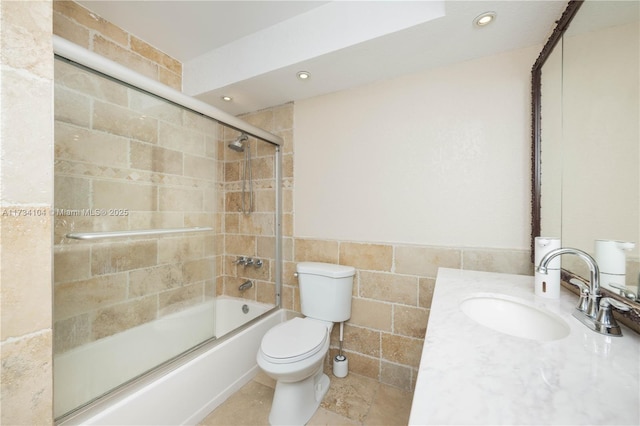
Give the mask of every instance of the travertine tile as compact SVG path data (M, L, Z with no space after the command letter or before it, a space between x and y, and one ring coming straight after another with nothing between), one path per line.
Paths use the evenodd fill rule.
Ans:
M184 154L184 172L185 176L190 176L207 180L213 180L216 175L216 163L214 160L203 157L188 155Z
M212 277L215 269L214 260L213 258L204 258L202 259L186 262L185 261L183 268L183 278L185 284L204 281Z
M376 394L370 410L363 424L364 425L404 426L408 424L412 401L413 393L388 386L378 386Z
M393 318L392 311L392 305L388 303L384 303L372 300L359 298L352 298L352 312L349 321L351 324L384 331L391 331Z
M380 383L389 385L408 391L412 389L412 380L413 372L411 367L388 362L386 361L381 361ZM385 405L385 408L390 408Z
M203 190L195 189L164 187L159 187L158 191L159 203L159 209L162 211L203 211Z
M526 250L508 250L486 249L463 249L463 268L469 270L474 270L492 272L528 275L533 273L530 256L530 251Z
M159 139L158 144L166 148L196 155L204 155L204 139L203 134L185 129L184 127L162 121L159 124Z
M92 340L91 331L91 325L90 314L83 314L55 322L54 327L54 346L53 344L54 353L59 354L89 342Z
M132 35L130 39L131 50L164 67L176 74L182 74L182 64L178 61L136 37Z
M55 98L59 96L57 90L66 88L70 89L74 92L87 97L104 101L124 107L128 106L129 100L129 93L135 93L134 89L129 89L121 84L68 63L61 60L55 60L55 79L56 91Z
M344 378L332 378L331 385L327 394L322 401L321 406L326 409L358 422L363 422L368 414L371 405L374 399L378 385L375 380L354 374L349 374Z
M132 242L97 244L92 247L91 254L91 269L92 275L112 274L119 272L148 267L155 265L157 260L157 245L156 241L140 241L136 242Z
M386 273L359 271L359 296L364 298L380 300L395 303L400 303L415 306L417 305L418 289L418 278L413 276L408 276Z
M15 340L5 341L0 344L0 352L2 369L0 378L2 399L0 403L0 423L4 425L46 425L52 423L53 400L52 377L52 333L50 329L42 332Z
M460 250L434 247L414 246L397 246L395 249L395 273L414 275L425 277L431 277L436 278L438 267L457 268L461 268L461 255Z
M241 425L252 426L269 425L268 418L274 391L272 387L266 386L255 381L251 381L228 399L219 407L205 418L199 425L204 426L218 426Z
M382 333L381 345L382 351L381 357L386 360L396 363L402 364L417 368L419 364L423 345L424 339L417 339L385 333Z
M114 167L128 167L129 163L129 143L128 139L106 133L93 132L86 129L80 128L63 123L57 123L55 126L55 155L56 159L64 159L72 161L89 162L96 164ZM89 118L87 109L87 120Z
M131 271L129 273L129 297L134 298L153 294L170 289L180 287L183 283L183 272L181 264L168 264L148 268Z
M61 176L56 176L54 181L55 209L75 210L90 209L90 197L91 185L89 179Z
M311 261L337 264L339 256L339 246L337 241L300 239L298 237L295 241L294 260L297 262Z
M48 209L24 208L25 212L42 212L44 216L8 216L0 215L0 234L2 238L2 252L0 258L0 271L2 284L0 301L1 329L0 336L2 340L27 334L52 327L51 318L52 314L50 304L42 302L51 300L52 295L51 282L51 217ZM7 212L2 208L0 214Z
M203 283L193 285L189 285L173 289L159 294L158 309L158 316L166 315L183 310L187 308L204 302L204 287Z
M65 247L57 246L54 252L54 281L57 283L88 279L91 277L90 256L90 248L83 245L74 245Z
M157 296L150 296L143 298L134 300L116 305L96 311L92 320L92 338L95 340L112 335L117 333L148 322L156 318L157 306Z
M378 381L379 379L380 365L380 359L377 357L373 357L349 351L343 350L343 354L349 359L349 374L357 374ZM326 363L325 371L328 375L332 373L332 361L338 353L338 347L329 349L330 356Z
M183 153L148 144L134 141L131 141L130 155L131 167L135 169L140 169L163 173L183 175Z
M204 236L185 236L183 237L173 237L163 238L158 240L158 263L172 263L198 259L204 256Z
M314 426L337 425L343 426L356 425L360 425L361 423L355 420L350 419L343 416L339 414L324 408L320 406L318 409L306 425L309 426Z
M279 132L283 130L293 129L294 103L288 103L274 108L273 112L274 116L274 132Z
M351 325L347 322L344 328L344 349L347 350L375 357L380 356L380 332L378 331ZM333 346L338 346L339 338L339 327L334 327L331 336L331 342Z
M157 119L153 118L132 110L115 105L106 103L96 100L93 109L93 128L97 130L108 132L113 134L131 138L150 143L157 143L158 139L158 126Z
M93 50L100 55L110 59L154 80L158 80L158 65L147 59L105 38L97 34L93 36Z
M65 1L57 0L53 2L54 10L66 16L84 26L107 36L111 39L124 46L128 44L128 37L127 33L118 27L86 9L74 1Z
M3 161L0 176L2 187L0 198L4 205L53 205L53 199L50 187L53 176L53 128L49 124L53 117L53 102L47 102L51 97L52 85L51 74L45 79L22 70L16 70L3 66L0 70L0 90L2 94L2 113L0 117L0 124L2 128L2 158L7 160ZM11 4L24 5L17 8L21 14L27 6L36 2L20 2L8 1L0 6L3 10L12 8ZM34 8L34 15L38 15L41 6L39 2ZM30 33L27 43L34 43ZM47 57L51 55L50 46L48 52L43 52ZM2 25L5 25L6 17L2 15ZM5 44L5 37L1 37L0 43ZM11 58L22 56L15 53ZM25 126L25 120L30 124Z
M353 266L357 269L380 271L390 271L392 266L393 254L393 247L389 245L375 244L347 243L340 243L340 264Z
M53 34L57 35L78 45L88 50L90 46L90 33L88 29L78 24L62 14L54 10L53 17Z
M182 91L182 79L181 74L177 74L167 70L165 68L159 67L158 70L158 81L163 84L172 88L179 91Z
M56 85L55 89L54 106L54 110L55 120L72 124L78 126L89 128L91 121L91 102L89 98ZM57 125L55 129L56 145L58 140L64 141L69 138L64 138L60 139L60 132L63 130ZM73 129L79 133L83 131L74 127ZM80 140L80 135L76 138L70 140Z
M2 63L16 69L22 69L50 81L52 74L52 60L42 60L51 57L51 43L52 33L51 29L52 15L51 3L47 1L36 2L6 1L0 4L1 11L0 13L2 37L0 37L0 49L2 53ZM28 102L32 107L36 107L39 102ZM46 97L32 98L33 99L50 99L50 95ZM16 52L10 55L4 52ZM25 92L23 96L29 96Z
M226 254L234 256L247 256L251 257L255 253L256 247L256 242L254 236L239 235L226 235Z
M419 278L419 306L425 308L430 308L432 303L433 296L435 288L435 279L431 278Z
M394 305L393 324L393 332L400 335L422 339L424 338L428 321L429 311L424 308L419 308L400 305Z
M127 274L110 274L112 275L99 276L86 280L62 283L55 286L54 290L55 320L59 320L85 313L105 307L125 300L127 296Z

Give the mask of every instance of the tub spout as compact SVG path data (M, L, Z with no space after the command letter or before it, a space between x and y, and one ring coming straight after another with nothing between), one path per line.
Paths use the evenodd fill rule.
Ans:
M247 280L238 287L238 290L242 292L252 287L253 286L253 282L251 280Z

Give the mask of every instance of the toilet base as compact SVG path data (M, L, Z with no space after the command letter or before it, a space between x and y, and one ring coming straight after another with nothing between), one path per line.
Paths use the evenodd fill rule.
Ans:
M274 397L269 417L269 422L271 426L290 425L305 425L311 418L316 411L329 388L330 380L326 374L323 373L321 366L316 373L303 381L286 383L278 381L275 388Z

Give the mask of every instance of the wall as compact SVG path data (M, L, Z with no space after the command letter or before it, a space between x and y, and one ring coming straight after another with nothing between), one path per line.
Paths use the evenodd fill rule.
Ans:
M0 374L0 424L49 424L52 418L52 397L51 244L53 188L53 59L51 52L51 3L47 1L18 2L14 1L1 1L0 8L1 91L0 146L2 162L0 172L0 306L1 315L0 346L2 368Z
M357 269L352 316L346 325L344 347L350 359L350 370L402 388L412 389L415 382L438 267L458 268L524 274L532 274L529 258L530 189L529 168L530 160L529 119L530 68L540 48L535 47L492 56L295 103L295 147L294 246L284 281L292 291L291 307L298 309L297 287L292 275L296 262L310 260L351 265ZM332 355L337 349L337 335L334 329Z
M527 106L530 90L529 75L534 48L484 58L296 103L296 234L307 237L377 242L526 249L529 245L529 179L527 171L530 163L529 123L530 115Z

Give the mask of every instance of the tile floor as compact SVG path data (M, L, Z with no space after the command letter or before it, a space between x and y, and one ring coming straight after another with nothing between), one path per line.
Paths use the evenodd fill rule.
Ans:
M344 378L337 378L328 372L331 382L330 388L317 411L307 425L313 426L322 425L382 425L386 426L407 425L413 393L382 384L370 378L351 373ZM261 372L250 382L234 394L202 421L199 426L235 426L244 425L251 426L268 425L268 417L274 391L275 382Z

